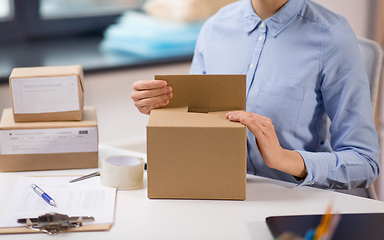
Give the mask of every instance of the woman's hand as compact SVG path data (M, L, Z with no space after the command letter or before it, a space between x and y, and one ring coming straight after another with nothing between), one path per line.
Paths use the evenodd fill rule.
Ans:
M173 97L172 90L171 86L167 86L167 82L162 80L139 80L133 84L133 91L131 95L131 99L133 100L135 105L141 113L145 114L149 114L152 109L162 107L168 104L170 99Z
M254 113L242 111L237 111L233 112L230 112L226 114L227 119L241 123L244 125L254 134L258 148L267 166L290 174L303 179L306 175L306 170L304 162L300 154L294 151L287 150L282 148L277 137L274 126L269 118Z

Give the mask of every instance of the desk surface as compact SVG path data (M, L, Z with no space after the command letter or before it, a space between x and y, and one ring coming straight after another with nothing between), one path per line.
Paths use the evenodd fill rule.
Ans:
M245 201L195 200L155 200L147 198L146 182L141 189L124 191L118 191L116 200L115 219L111 229L103 232L62 233L54 238L83 239L171 239L237 239L270 240L272 237L265 222L266 217L276 215L319 214L324 213L329 203L333 202L334 210L343 213L384 212L384 202L308 187L297 187L293 184L255 176L247 175L247 193ZM64 174L86 174L95 170L93 169L53 171L14 173L0 173L0 215L4 212L8 199L4 193L11 193L19 176ZM52 239L52 237L45 234L14 234L10 235L2 235L0 239ZM99 153L100 158L110 155L121 154L131 154L133 152L101 146Z

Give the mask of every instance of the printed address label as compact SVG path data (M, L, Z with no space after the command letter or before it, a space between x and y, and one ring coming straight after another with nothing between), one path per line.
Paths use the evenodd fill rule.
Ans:
M9 130L0 130L1 150L1 154L5 155L8 154L35 154L58 153L83 152L98 152L98 144L97 127L87 127L85 128L70 128L48 129Z

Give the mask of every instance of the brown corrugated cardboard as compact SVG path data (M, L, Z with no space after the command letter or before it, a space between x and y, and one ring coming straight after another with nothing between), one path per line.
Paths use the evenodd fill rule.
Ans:
M206 199L225 199L244 200L246 196L246 128L242 124L228 121L225 116L226 112L236 110L245 110L246 84L245 75L156 75L155 79L167 80L168 85L172 87L174 96L166 107L154 110L151 112L147 128L147 154L148 198ZM216 114L207 114L212 112Z
M73 66L41 67L19 68L14 68L11 73L9 80L14 116L14 122L20 122L64 121L77 120L82 120L82 113L84 93L83 74L82 66L78 65ZM47 91L52 91L58 88L51 86L48 90L46 82L43 82L44 80L52 82L52 78L58 81L61 77L68 77L73 76L77 77L77 88L77 92L73 92L77 95L70 98L74 98L77 100L71 104L75 105L69 110L62 107L63 102L57 102L63 99L54 99L51 101L47 100L43 103L32 103L31 101L23 100L16 101L16 99L23 99L12 91L13 87L12 82L20 84L24 84L23 87L19 87L18 92L29 93L32 97L38 94L43 95L47 98ZM25 86L27 82L31 82L32 85L37 86L41 83L40 93L35 87L32 92L30 86ZM20 111L14 102L18 102L21 106L22 104L24 108ZM49 104L49 108L44 109L39 105L36 104ZM60 95L52 94L53 98ZM25 105L29 105L27 110ZM70 92L66 88L63 89Z
M27 171L43 170L68 169L98 168L98 140L96 110L94 107L84 107L83 112L83 119L79 121L53 122L39 122L15 123L13 119L12 108L4 109L1 120L0 127L0 152L0 172ZM43 142L40 145L46 148L45 153L40 150L36 150L30 146L37 142ZM75 141L82 141L86 138L86 145L76 144L72 138L81 138ZM53 136L44 135L48 131L57 131L58 134ZM60 144L63 139L69 143L73 142L68 149L64 144ZM66 150L58 153L55 148L64 149ZM18 141L17 144L12 145L9 141ZM40 151L32 153L24 153L23 151ZM76 135L71 134L70 131L75 131ZM6 145L11 145L7 149ZM22 151L19 155L18 151ZM60 140L55 139L60 137ZM15 139L12 138L11 133Z

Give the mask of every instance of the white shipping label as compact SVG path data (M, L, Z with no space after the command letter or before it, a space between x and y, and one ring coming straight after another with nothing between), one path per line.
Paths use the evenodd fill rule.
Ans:
M0 136L2 151L1 151L3 155L16 154L34 154L57 153L84 152L98 152L98 144L97 127L86 127L84 128L70 128L48 129L9 130L4 130L0 131Z
M13 103L14 113L17 114L40 113L74 111L79 110L79 100L77 76L62 76L58 77L23 78L11 79L11 83Z

